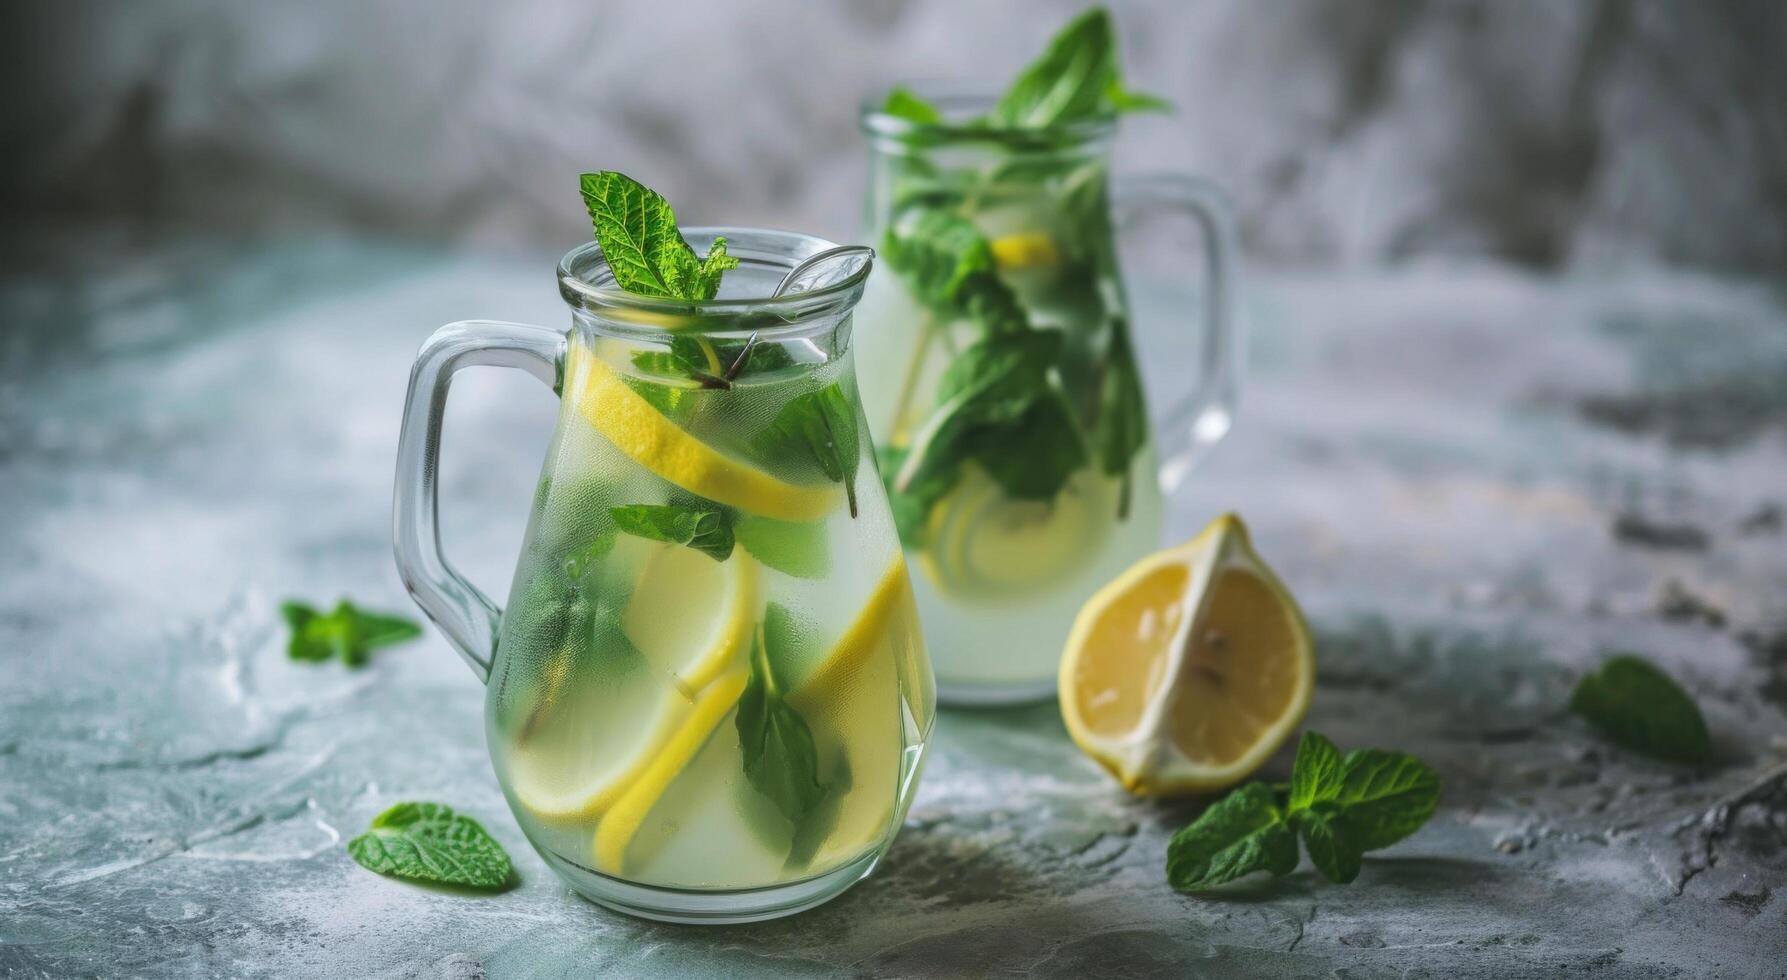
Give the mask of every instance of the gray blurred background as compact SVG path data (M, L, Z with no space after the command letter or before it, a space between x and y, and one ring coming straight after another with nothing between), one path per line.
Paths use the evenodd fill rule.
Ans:
M937 0L466 3L12 0L4 16L7 252L16 263L70 232L101 229L134 244L195 231L260 236L343 232L555 252L589 235L573 179L579 169L620 168L665 191L689 223L760 223L855 237L865 165L855 117L863 95L902 78L1009 78L1082 3ZM1249 251L1266 261L1352 267L1426 254L1490 254L1532 266L1577 268L1657 262L1753 273L1787 269L1787 5L1774 0L1475 2L1467 0L1137 0L1113 6L1132 84L1172 98L1177 114L1129 120L1118 154L1123 170L1189 169L1217 179L1238 198Z

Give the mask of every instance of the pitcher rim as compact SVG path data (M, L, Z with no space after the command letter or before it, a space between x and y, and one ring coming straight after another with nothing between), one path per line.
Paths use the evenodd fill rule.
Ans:
M813 321L850 311L860 299L873 265L872 259L838 282L778 297L737 297L691 300L639 295L590 277L590 271L609 269L598 242L588 241L568 250L557 263L560 296L573 307L640 334L754 332L765 334L798 330ZM726 237L729 253L742 260L788 271L806 258L839 245L834 241L806 233L751 226L696 226L679 229L692 246L703 253L717 237ZM766 250L779 247L781 263L765 261Z
M1068 150L1109 139L1116 131L1118 116L1107 115L1039 128L980 123L946 117L941 123L921 122L886 112L883 108L891 92L904 87L934 103L952 108L985 111L997 104L999 97L993 86L962 80L933 80L888 86L865 97L859 108L859 125L865 134L879 141L890 141L902 145L932 145L979 142L1001 145L1011 149L1055 151Z

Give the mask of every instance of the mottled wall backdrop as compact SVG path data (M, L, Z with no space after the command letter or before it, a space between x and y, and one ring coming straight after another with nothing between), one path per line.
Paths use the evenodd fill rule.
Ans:
M1006 79L1081 2L1077 0L901 0L398 2L12 0L6 8L4 200L15 251L44 230L102 220L135 237L196 228L257 233L344 229L551 249L587 235L571 175L596 166L630 170L666 190L693 222L758 222L853 235L864 168L854 115L863 94L902 77ZM1758 272L1787 267L1787 4L1776 2L1365 0L1114 2L1133 82L1174 99L1178 114L1128 123L1120 155L1130 168L1186 167L1218 178L1238 196L1251 249L1266 259L1358 265L1422 253L1490 253L1544 266L1658 260Z

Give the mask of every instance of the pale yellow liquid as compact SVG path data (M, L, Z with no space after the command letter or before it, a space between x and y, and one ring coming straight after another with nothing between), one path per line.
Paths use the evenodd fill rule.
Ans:
M1119 481L1089 467L1077 474L1054 502L1001 500L982 475L970 471L957 491L965 505L950 516L961 527L909 552L914 586L939 687L946 700L990 702L1028 698L1053 691L1064 641L1082 604L1090 595L1159 544L1164 512L1152 446L1146 446L1130 464L1130 499L1126 517L1118 519ZM935 400L935 390L952 352L971 344L979 332L969 323L941 324L928 342L923 339L931 314L914 303L894 275L882 269L873 275L856 315L858 363L878 365L859 379L863 405L877 443L900 445ZM913 356L922 344L930 348L922 358Z
M864 428L856 518L842 503L820 521L783 531L804 550L804 577L777 571L739 543L724 564L681 546L619 533L611 548L583 562L575 586L565 587L565 567L612 527L610 506L669 503L676 488L616 448L588 423L578 378L587 358L598 357L624 373L629 348L576 342L567 365L565 400L513 585L485 715L497 773L522 828L537 847L592 871L640 884L705 890L765 887L823 874L884 848L903 818L933 716L932 682L894 531ZM755 628L769 603L779 603L805 624L797 645L783 649L775 673L811 733L824 798L795 824L746 776L733 685L750 672L749 643L728 655L707 683L694 687L659 662L632 654L682 634L680 615L702 622L729 601L723 582L753 582L745 614ZM688 395L703 402L684 421L691 434L726 452L740 447L793 396L837 380L849 386L847 358L826 365L791 369L762 384ZM884 612L867 642L844 642L879 594ZM581 607L604 610L581 628L562 629L566 590ZM641 595L652 562L669 563L672 592ZM717 721L702 718L717 703Z

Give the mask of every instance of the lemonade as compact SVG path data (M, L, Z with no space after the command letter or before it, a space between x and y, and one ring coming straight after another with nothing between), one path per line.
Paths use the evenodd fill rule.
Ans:
M861 379L865 413L884 454L883 465L945 698L980 703L1048 695L1063 639L1084 599L1158 542L1163 510L1108 213L1108 179L1101 147L1031 150L983 138L939 149L886 137L876 147L873 200L885 269L871 284L859 314L861 358L886 367Z
M932 722L934 695L907 573L859 414L849 351L824 357L810 342L731 344L701 340L702 354L751 364L729 387L705 387L674 370L661 347L574 329L563 370L561 419L544 470L501 630L485 717L492 755L512 808L529 839L558 867L658 888L743 891L799 881L875 859L901 824ZM828 418L853 441L841 450L860 461L861 478L846 483L777 441L793 421ZM846 415L801 414L824 399Z

